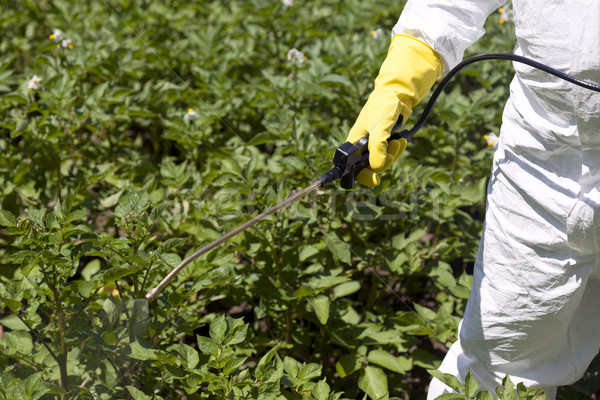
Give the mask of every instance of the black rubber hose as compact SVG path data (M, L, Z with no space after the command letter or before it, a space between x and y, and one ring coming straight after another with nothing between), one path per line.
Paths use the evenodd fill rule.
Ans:
M407 131L403 131L402 137L409 139L419 131L424 124L438 98L450 80L461 70L468 65L477 62L487 60L508 60L525 64L543 71L576 85L596 92L600 92L600 86L574 77L533 60L519 55L504 53L490 53L475 56L465 59L450 71L434 91L419 119L411 129Z

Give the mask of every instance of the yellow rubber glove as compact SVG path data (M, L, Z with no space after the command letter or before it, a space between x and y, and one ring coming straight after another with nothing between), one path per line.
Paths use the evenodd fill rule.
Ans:
M388 54L375 81L374 89L360 113L346 140L355 143L363 137L368 136L369 140L368 148L370 168L363 169L358 175L356 179L361 184L373 187L379 185L380 181L378 174L384 171L397 159L407 146L407 141L403 139L387 142L393 127L401 114L405 122L412 112L413 107L425 97L442 71L443 65L439 56L431 47L415 38L403 35L396 35L392 39Z

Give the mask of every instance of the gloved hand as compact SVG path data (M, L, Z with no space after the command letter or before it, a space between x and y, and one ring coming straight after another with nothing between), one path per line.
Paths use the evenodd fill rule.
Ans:
M375 86L366 103L349 133L347 140L355 144L361 137L369 136L369 142L368 147L370 168L363 169L358 175L356 179L361 184L373 187L379 185L380 181L378 174L384 171L397 159L407 146L407 141L403 139L387 142L393 127L401 114L405 122L412 112L412 108L425 97L442 71L443 65L439 56L431 47L417 39L403 35L396 35L392 39L388 54L375 81Z

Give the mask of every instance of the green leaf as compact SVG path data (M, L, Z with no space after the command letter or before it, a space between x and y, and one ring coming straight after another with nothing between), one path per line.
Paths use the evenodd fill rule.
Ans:
M371 363L376 364L380 366L390 370L401 374L405 374L412 369L412 361L405 357L396 357L386 351L382 350L373 350L367 355L367 360Z
M299 371L298 375L298 379L302 381L307 381L321 376L322 370L322 366L318 364L314 363L309 363L309 364L302 366Z
M101 207L107 209L107 208L111 208L118 204L119 200L121 196L124 192L125 190L123 189L116 192L108 197L101 199L100 202Z
M352 86L352 83L348 77L344 75L336 74L329 74L327 75L326 75L321 78L321 82L328 83L336 83L340 84L344 86Z
M476 400L492 400L494 399L492 394L488 391L481 391L477 393L474 398ZM539 400L541 400L540 398Z
M297 378L299 370L299 363L294 359L286 355L283 361L284 365L284 369L287 374L294 378Z
M6 369L0 376L0 387L4 388L5 389L11 386L17 382L18 382L18 380L14 375L12 371L12 366Z
M64 214L62 212L62 206L61 201L62 200L58 199L55 204L53 211L57 218L61 221L65 218Z
M282 138L280 135L277 135L266 131L256 135L245 144L248 146L255 146L264 144L269 143Z
M28 209L26 212L27 217L35 224L41 227L45 227L44 220L45 215L47 210L44 208L40 209Z
M470 370L469 369L465 378L464 387L464 394L469 398L475 395L479 389L479 385L475 378L473 378L473 377Z
M358 281L352 281L343 283L334 287L333 292L333 299L344 297L359 291L361 287L361 283Z
M227 329L227 322L225 314L221 314L215 318L210 325L209 333L211 338L214 342L219 344L223 343Z
M162 243L157 251L159 253L166 253L173 249L174 248L179 246L187 241L185 238L171 238L166 240L166 241Z
M15 263L21 263L21 270L24 275L28 276L33 268L36 264L38 260L38 253L34 251L30 250L23 250L12 254L12 258Z
M256 365L259 366L264 365L269 363L277 353L277 352L279 348L279 344L271 349L260 359L258 364Z
M44 390L44 387L42 386L43 382L40 382L44 373L38 372L31 375L24 380L12 386L7 390L6 395L6 399L11 399L36 400L40 397L47 392L42 393L40 394L39 392Z
M427 351L423 349L416 349L411 355L413 360L413 364L429 370L429 369L433 369L438 368L441 363L438 357Z
M426 235L427 231L424 229L420 229L413 231L406 239L404 234L397 235L392 238L392 247L396 250L400 251L405 249L409 244L416 242L424 236Z
M316 314L318 319L321 324L326 325L329 318L330 302L329 298L324 295L319 295L313 299L312 303Z
M421 306L415 303L414 307L420 317L421 316L426 322L430 322L435 321L437 315L434 311L429 308Z
M65 223L70 223L77 220L84 219L86 218L88 212L87 210L79 209L81 210L76 210L69 213L66 218Z
M13 214L10 212L6 210L0 210L0 226L11 227L16 227L17 225L17 221Z
M77 288L79 293L82 297L86 298L90 297L95 290L101 285L100 281L96 279L93 280L89 281L87 281L81 280L77 282Z
M127 386L127 389L134 400L152 400L152 397L149 396L144 393L140 390L132 386Z
M28 329L26 325L14 314L11 314L1 319L0 320L0 325L2 325L14 331L15 330L25 331Z
M25 97L21 95L17 94L11 94L7 95L3 95L0 99L6 102L16 102L25 105L29 104L28 103L28 99Z
M199 348L200 351L205 354L211 355L215 357L219 357L219 346L214 341L207 337L197 335L197 341Z
M63 215L68 215L71 211L72 207L77 195L77 191L76 191L69 193L64 199L61 210Z
M181 357L181 362L184 367L189 370L195 368L199 361L199 356L197 351L193 348L185 343L181 343L178 348L178 352Z
M427 372L458 393L462 393L464 389L462 384L458 380L456 377L450 374L444 373L438 370L433 370L429 369Z
M283 363L279 357L276 353L272 353L272 361L262 362L265 360L265 356L260 360L255 370L255 377L263 383L268 382L275 382L279 383L280 380L283 376L284 372L284 368Z
M445 393L435 398L437 399L434 400L465 400L465 396L460 394L454 393Z
M2 350L7 354L14 354L18 353L25 354L29 354L33 349L33 342L31 336L28 332L24 331L8 331L10 332L5 332L2 338L0 338L0 347L6 347Z
M167 208L169 207L169 203L165 202L163 202L153 207L151 212L149 216L149 220L153 223L161 219L162 215Z
M341 357L337 362L335 366L336 370L342 379L358 370L362 367L362 364L356 353L352 353L350 354L346 354Z
M241 343L246 339L248 328L248 324L244 324L235 327L228 332L224 339L224 345L233 345Z
M325 241L327 248L331 251L335 258L347 264L351 264L351 252L348 245L341 240L335 233L329 232L325 237Z
M508 374L503 378L502 383L502 390L500 393L499 388L496 388L496 392L499 398L503 400L514 400L515 398L515 390L514 385L510 378Z
M368 395L370 399L375 400L382 398L388 394L388 384L387 377L383 371L380 368L371 366L366 366L361 372L358 384L359 388Z
M9 281L5 287L0 286L0 298L13 312L17 313L20 309L22 304L21 302L25 293L23 281Z
M10 137L12 138L16 138L20 136L27 128L30 122L30 120L26 119L18 119L17 118L15 127L10 132Z
M223 160L222 160L221 164L221 168L223 172L233 174L242 178L244 178L244 175L239 165L235 160L235 159L230 157Z
M149 196L146 191L137 192L132 194L128 199L130 204L131 204L132 208L136 213L140 215L146 211L151 205Z
M119 266L111 268L103 273L103 281L106 285L114 282L124 277L137 273L141 268L139 267L134 267L125 265L123 266Z
M545 393L543 393L543 388L541 387L528 388L520 381L517 386L517 398L520 400L545 400ZM595 389L591 391L596 391ZM597 385L593 387L597 387Z
M329 396L330 392L330 388L328 384L323 380L316 383L312 391L312 393L313 397L317 400L327 400Z
M137 340L129 345L130 352L129 357L139 360L155 360L159 358L157 351L151 348L147 348L142 346Z
M181 262L182 261L181 257L177 254L173 253L165 253L167 254L162 254L160 255L160 259L165 262L168 266L174 267L178 266Z
M304 246L300 252L298 257L300 262L303 262L319 253L319 250L313 246L309 245L305 246Z
M98 272L101 270L101 264L100 259L93 259L87 264L86 265L81 272L81 276L86 280L91 280L92 276L93 276Z
M137 110L132 110L128 111L128 115L132 117L155 118L159 115L155 113L150 112L139 109Z
M271 381L262 382L261 383L258 389L258 395L257 400L275 400L280 393L280 386L279 382Z
M39 382L35 388L32 398L34 400L40 399L43 396L47 394L54 394L63 396L67 394L62 388L54 384L46 382Z
M225 363L223 367L223 372L227 375L229 375L234 372L239 368L246 362L247 358L248 357L233 357L235 358L228 359Z

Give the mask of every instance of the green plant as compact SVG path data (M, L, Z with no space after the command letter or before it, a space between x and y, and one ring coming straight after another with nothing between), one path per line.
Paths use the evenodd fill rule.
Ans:
M510 77L510 64L484 64L467 70L440 100L426 127L376 189L344 192L330 186L301 201L190 264L150 305L143 298L182 258L308 183L330 167L330 160L365 101L388 46L387 37L373 38L371 30L393 26L404 4L385 0L297 1L289 7L277 0L184 2L180 0L75 2L64 0L22 0L2 9L0 24L0 122L0 349L0 396L84 398L233 396L237 388L251 397L260 395L257 382L272 379L270 398L371 397L423 398L429 369L438 367L445 346L452 344L471 284L470 270L481 232L486 183L492 154L482 135L497 131ZM468 51L510 51L514 41L509 24L498 25L496 15L487 23L488 35ZM210 335L211 324L247 332L244 342L227 344ZM247 356L239 372L248 371L242 386L231 366ZM294 47L308 58L289 61L285 55ZM48 37L58 28L71 47ZM41 78L36 88L27 86L34 75ZM201 350L217 344L216 356ZM314 371L300 379L302 369Z
M455 393L448 393L437 397L436 399L443 400L467 400L471 399L478 400L491 400L495 397L488 391L480 391L478 383L469 370L465 378L464 384L460 382L457 378L450 374L443 373L437 370L428 370L430 374L441 381L455 391ZM502 386L497 388L494 394L498 400L542 400L546 397L542 388L527 388L523 383L519 383L516 388L508 375L502 380Z

